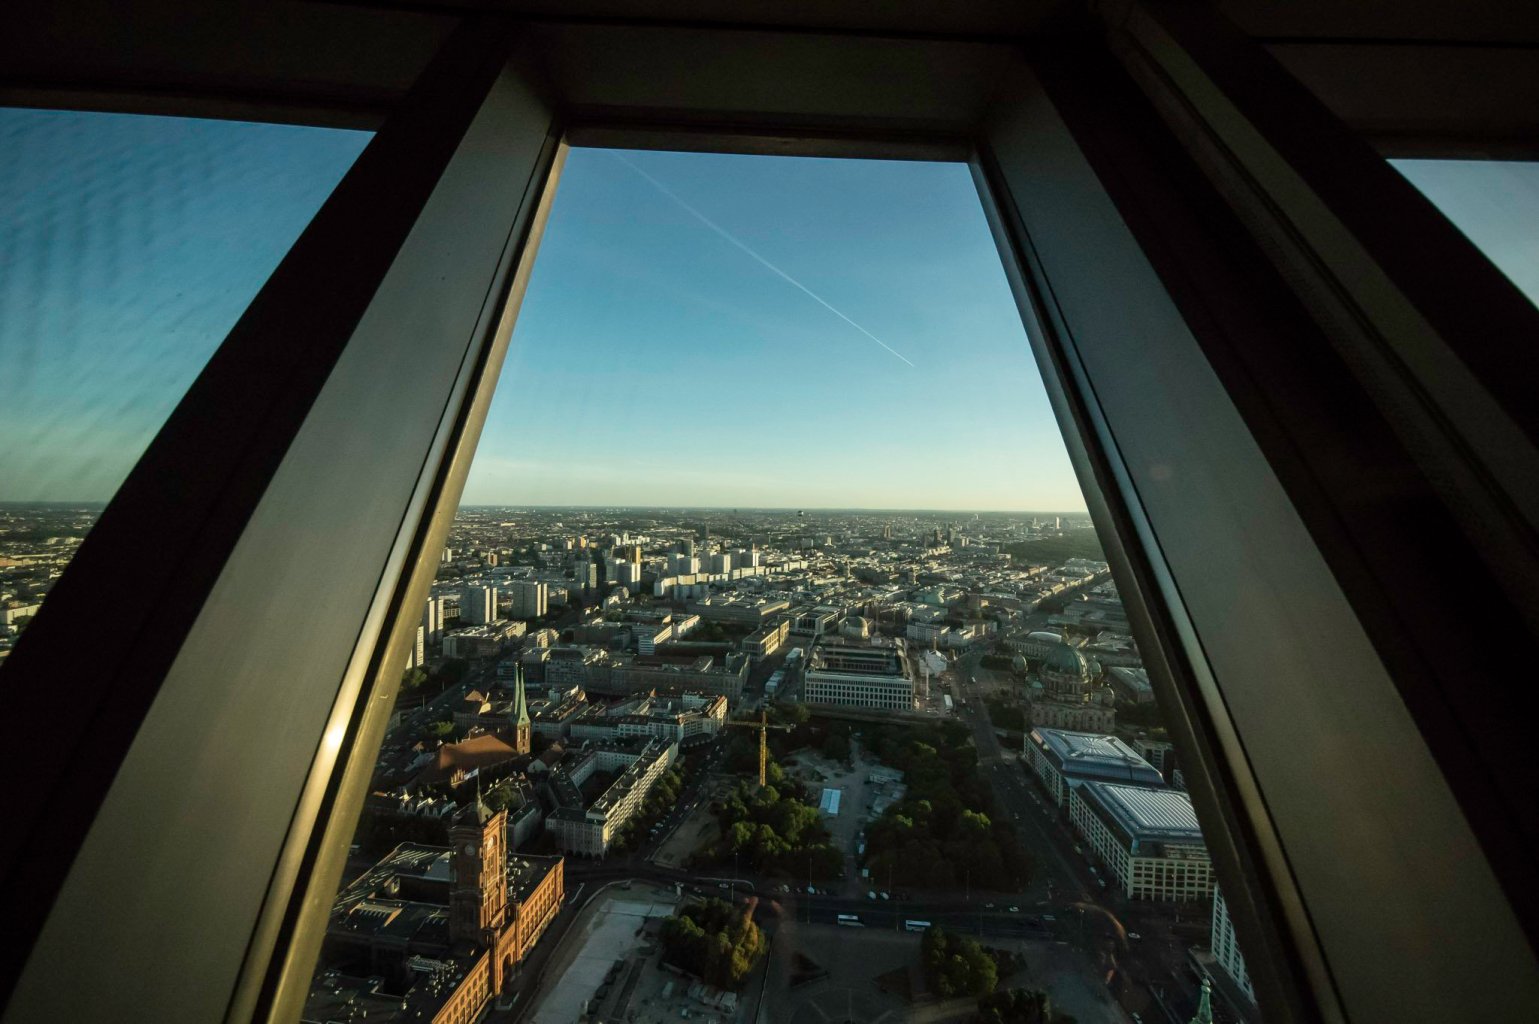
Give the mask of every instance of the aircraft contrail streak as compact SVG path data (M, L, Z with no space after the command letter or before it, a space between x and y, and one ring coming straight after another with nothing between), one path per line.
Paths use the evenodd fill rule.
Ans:
M648 173L630 161L616 154L610 154L617 160L627 166L671 200L707 227L770 271L805 294L894 356L912 367L916 366L913 362L842 312L813 291L771 262L677 195Z

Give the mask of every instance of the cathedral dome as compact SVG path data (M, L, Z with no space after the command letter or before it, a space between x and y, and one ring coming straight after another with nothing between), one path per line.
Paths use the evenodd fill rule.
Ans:
M1089 668L1086 659L1078 650L1066 644L1058 644L1051 648L1044 659L1041 670L1044 674L1049 673L1077 680L1088 680Z
M1090 670L1085 657L1076 649L1066 644L1059 644L1050 649L1039 670L1039 675L1047 691L1051 694L1083 695L1090 682Z

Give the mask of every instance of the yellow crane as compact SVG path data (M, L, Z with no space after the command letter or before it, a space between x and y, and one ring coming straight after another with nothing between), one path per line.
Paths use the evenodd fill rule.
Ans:
M759 730L758 773L758 781L761 788L767 784L767 734L768 730L793 731L793 726L781 724L771 724L767 722L767 712L762 711L757 722L749 720L730 720L723 723L725 727L738 727Z

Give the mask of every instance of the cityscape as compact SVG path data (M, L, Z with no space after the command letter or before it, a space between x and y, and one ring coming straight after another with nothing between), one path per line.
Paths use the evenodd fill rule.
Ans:
M404 660L400 689L309 993L305 1021L612 1021L713 1020L1254 1021L1259 1019L1231 923L1129 622L1088 515L1043 512L461 507ZM96 505L0 505L0 656L13 646L100 511Z

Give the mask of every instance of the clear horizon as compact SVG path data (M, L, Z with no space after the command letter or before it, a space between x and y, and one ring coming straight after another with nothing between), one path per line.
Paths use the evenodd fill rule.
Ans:
M941 513L1085 508L968 168L955 164L574 149L570 152L461 505L830 509L901 509L916 503Z

